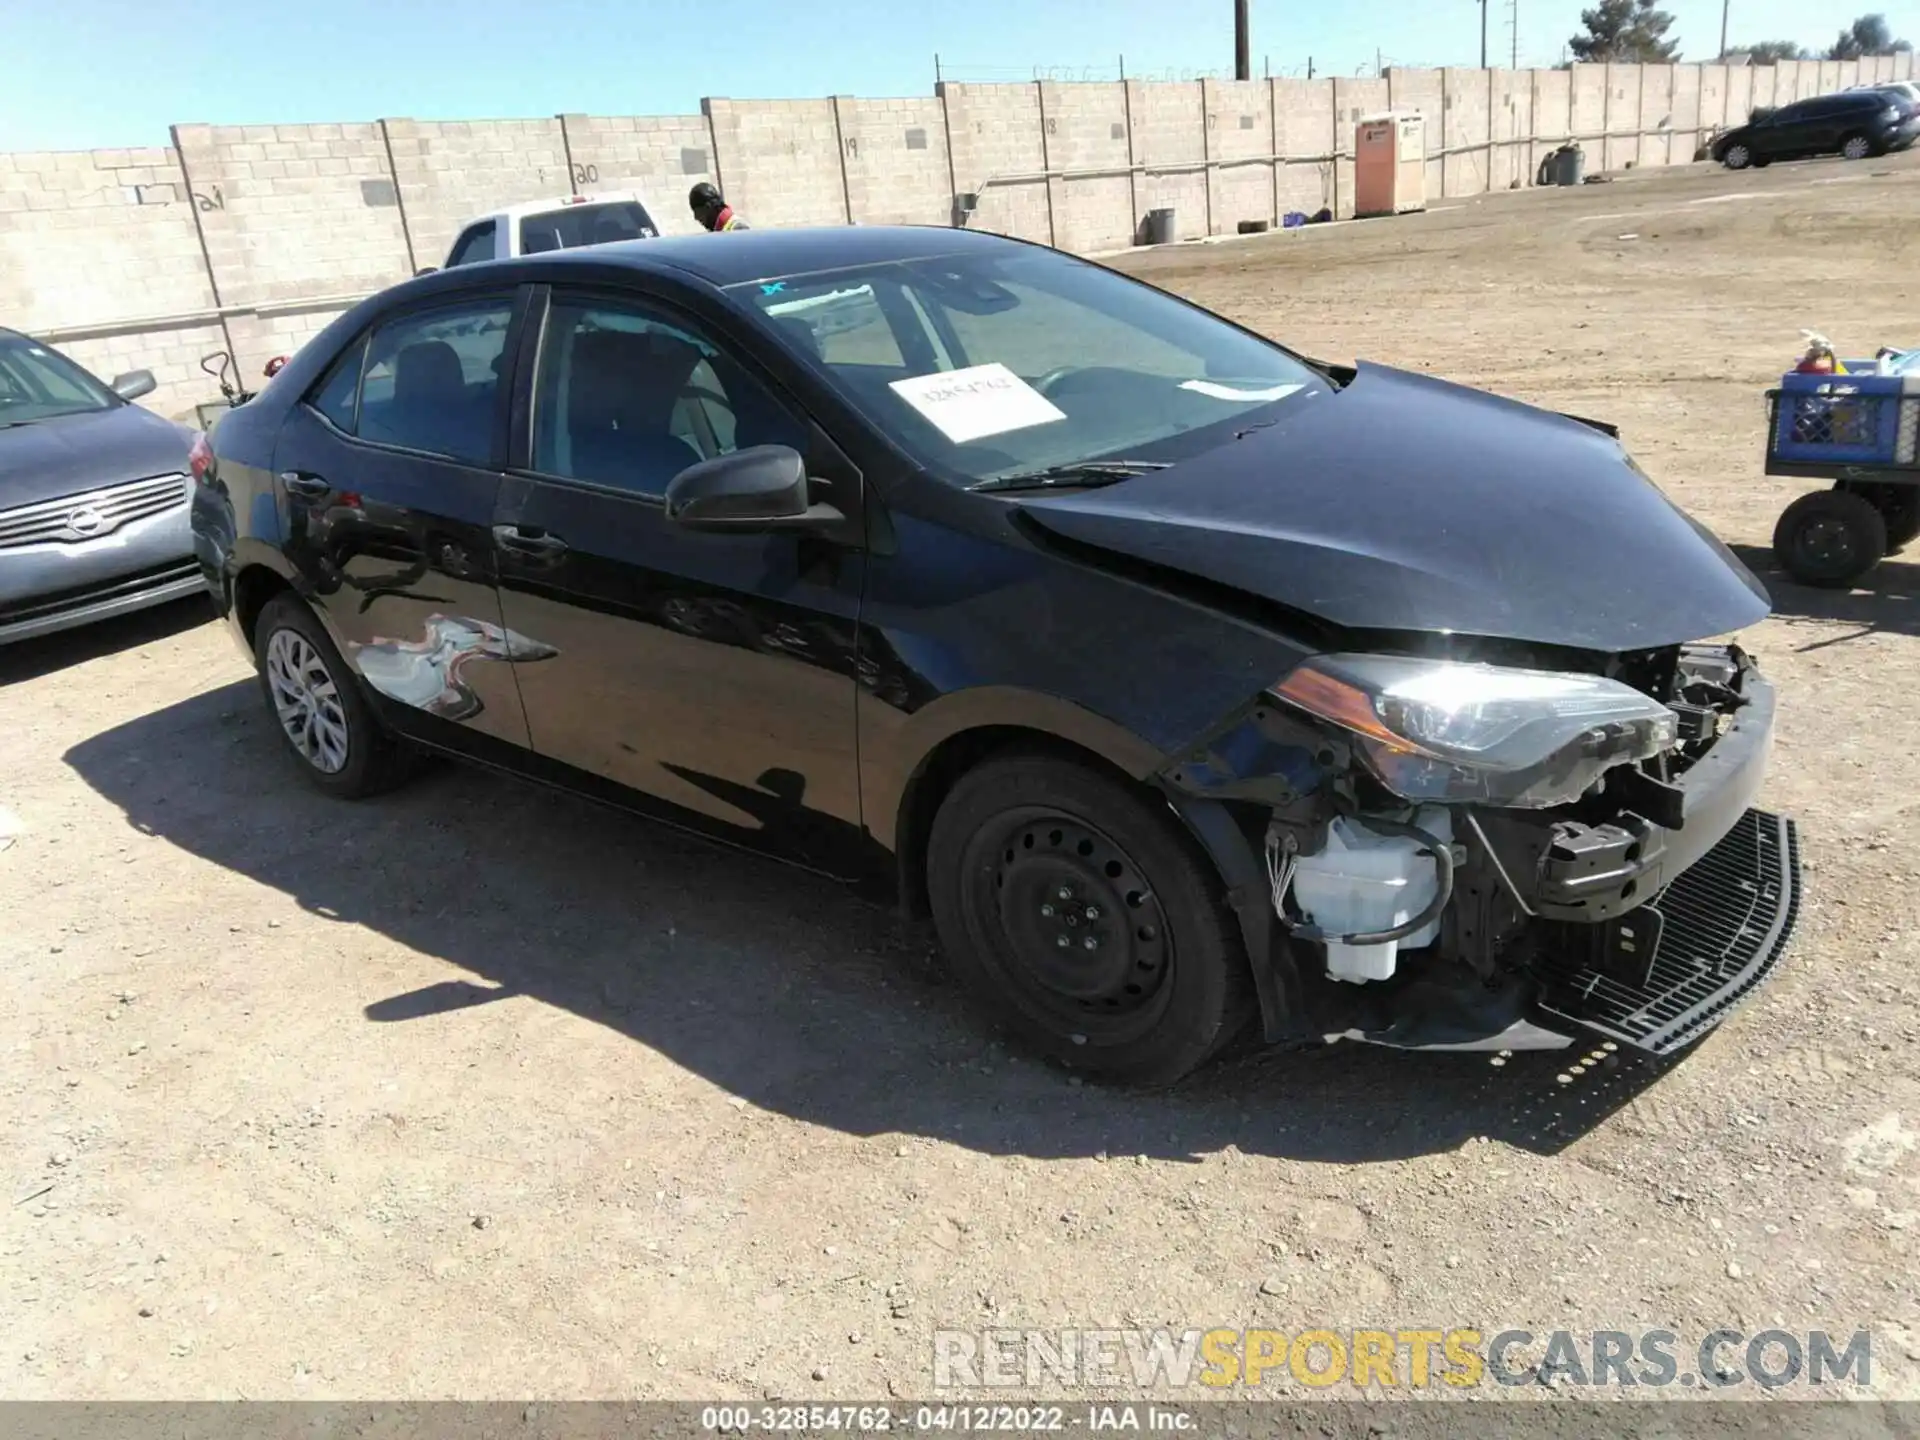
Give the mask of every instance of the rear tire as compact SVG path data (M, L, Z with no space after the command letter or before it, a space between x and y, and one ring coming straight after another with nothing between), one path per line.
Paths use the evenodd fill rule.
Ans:
M1831 489L1802 496L1788 507L1777 523L1772 543L1777 560L1796 581L1820 588L1845 588L1872 570L1887 553L1888 535L1884 517L1873 503L1859 494Z
M296 594L286 590L272 597L262 609L254 629L256 661L262 693L276 733L306 779L321 791L347 800L369 797L391 788L413 772L415 756L385 729L360 689L358 682L312 610Z
M1888 554L1896 554L1920 535L1920 484L1899 484L1884 482L1857 482L1841 481L1833 488L1861 495L1878 509L1885 524Z
M1212 868L1168 813L1122 783L1081 764L1034 753L989 760L960 778L935 816L928 846L928 896L944 950L969 995L1042 1055L1110 1080L1140 1085L1168 1085L1195 1069L1232 1039L1252 1013L1251 975L1245 950Z
M1864 133L1854 133L1843 138L1841 152L1843 158L1855 161L1871 158L1875 152L1875 147L1871 137Z

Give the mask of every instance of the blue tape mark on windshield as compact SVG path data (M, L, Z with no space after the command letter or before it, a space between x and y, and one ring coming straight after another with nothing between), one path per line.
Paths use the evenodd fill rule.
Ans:
M785 290L785 282L774 282L770 283L763 283L760 288L763 296L769 296L781 293Z

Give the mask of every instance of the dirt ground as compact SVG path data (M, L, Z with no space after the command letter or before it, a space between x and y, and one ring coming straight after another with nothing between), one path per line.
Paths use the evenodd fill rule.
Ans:
M935 1325L1599 1328L1873 1329L1875 1390L1920 1397L1919 853L1910 835L1920 735L1920 570L1895 559L1852 594L1812 593L1780 580L1764 549L1793 487L1760 474L1764 391L1815 326L1850 353L1920 340L1920 159L1639 176L1563 194L1495 196L1413 218L1142 254L1124 265L1321 356L1395 362L1618 423L1650 474L1763 572L1777 613L1745 638L1783 688L1783 719L1765 803L1798 816L1810 874L1798 944L1763 993L1677 1067L1625 1063L1558 1084L1559 1060L1413 1056L1358 1047L1230 1060L1168 1095L1110 1094L1010 1053L964 1011L918 930L818 882L524 785L452 767L367 806L332 804L296 783L234 648L196 603L13 649L0 662L0 1088L7 1207L0 1228L0 1394L9 1397L925 1397Z

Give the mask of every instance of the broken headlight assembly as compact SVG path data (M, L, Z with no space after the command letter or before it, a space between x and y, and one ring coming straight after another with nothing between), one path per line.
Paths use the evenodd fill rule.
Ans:
M1578 800L1609 768L1646 759L1674 746L1679 719L1666 705L1613 679L1591 675L1386 655L1326 655L1309 658L1272 689L1275 696L1350 733L1368 768L1387 790L1410 802L1467 803L1530 809L1548 808Z

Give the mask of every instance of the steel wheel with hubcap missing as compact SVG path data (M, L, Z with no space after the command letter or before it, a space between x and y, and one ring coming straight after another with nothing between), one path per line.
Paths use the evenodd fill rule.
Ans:
M1161 904L1134 860L1102 830L1048 808L1031 807L1011 812L975 835L964 860L970 879L969 910L982 932L988 959L1022 1008L1044 1013L1054 1026L1108 1044L1126 1042L1154 1025L1164 1007L1174 957Z
M301 757L322 774L335 775L346 767L350 751L349 726L336 682L318 651L297 631L282 628L273 632L266 648L266 673L276 713L286 736Z
M1251 966L1217 871L1161 798L1092 764L1055 754L1021 750L990 758L958 777L933 818L926 851L928 900L950 965L972 995L1033 1048L1071 1066L1127 1083L1165 1084L1184 1076L1233 1038L1252 1011Z
M1879 509L1865 495L1838 489L1805 494L1788 506L1777 522L1772 543L1777 560L1795 580L1811 586L1838 587L1849 585L1879 564L1888 549L1886 520Z

